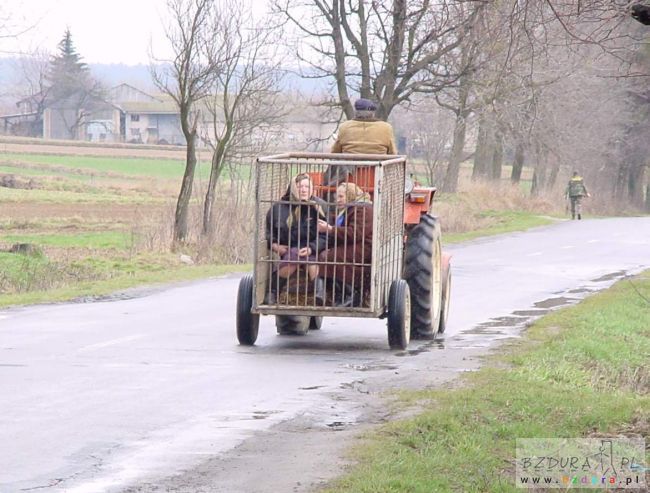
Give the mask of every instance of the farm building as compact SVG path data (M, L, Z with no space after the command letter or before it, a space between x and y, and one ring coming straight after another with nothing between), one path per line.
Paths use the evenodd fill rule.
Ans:
M0 116L0 134L40 137L47 139L81 140L95 142L114 142L183 145L185 140L180 127L180 116L176 104L169 96L160 94L152 95L125 83L112 87L103 98L85 98L74 95L64 100L49 103L46 96L39 101L35 98L18 102L19 112ZM250 137L252 145L270 141L277 148L321 151L329 149L329 142L337 127L335 119L328 118L323 110L303 99L287 95L281 103L287 110L282 118L271 126L261 127ZM204 108L201 114L205 118L199 122L199 135L208 139L214 132L214 123L210 121ZM37 110L32 106L38 103Z

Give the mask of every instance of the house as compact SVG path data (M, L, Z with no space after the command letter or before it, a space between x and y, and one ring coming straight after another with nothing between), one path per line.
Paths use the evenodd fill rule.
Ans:
M168 95L151 95L128 84L121 84L111 89L111 100L120 111L120 141L125 142L155 144L185 144L185 139L181 130L179 110L175 102Z
M93 142L116 142L154 144L185 145L185 139L181 130L179 110L174 100L166 94L150 94L124 82L112 88L101 97L89 97L85 95L72 95L65 99L49 102L46 97L41 98L41 112L34 109L27 99L17 103L21 112L10 115L0 116L0 130L7 134L40 136L46 139L58 139L81 140ZM272 125L261 125L250 137L252 147L267 147L262 144L271 142L274 149L327 151L338 122L327 115L326 110L299 96L286 94L278 103L286 109L281 118ZM210 121L208 109L204 106L199 109L200 116L198 133L204 140L214 134L214 122Z

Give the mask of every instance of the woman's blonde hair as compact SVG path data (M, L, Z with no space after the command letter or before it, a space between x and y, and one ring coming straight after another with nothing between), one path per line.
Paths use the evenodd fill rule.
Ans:
M370 195L362 190L359 186L354 183L348 182L342 182L337 188L337 190L341 190L341 189L345 191L346 203L360 202L365 203L371 203Z
M320 205L316 203L313 199L314 188L312 178L306 173L301 173L292 178L290 184L290 200L293 202L307 202L314 208L319 216L325 217L324 212ZM309 197L307 201L302 201L299 196L298 189L298 184L304 180L309 180ZM292 207L292 214L289 214L286 222L287 227L291 228L294 221L299 219L300 215L300 206L295 204Z

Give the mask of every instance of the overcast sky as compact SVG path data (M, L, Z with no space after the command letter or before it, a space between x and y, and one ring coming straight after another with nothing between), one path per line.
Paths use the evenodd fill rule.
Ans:
M148 51L151 42L155 53L160 58L165 56L166 42L161 20L166 14L165 0L0 0L0 10L3 19L10 15L10 23L12 32L30 28L16 38L0 38L0 56L10 56L21 53L30 53L40 48L53 54L67 27L71 30L73 41L77 51L86 63L124 63L130 65L149 62ZM260 9L264 8L265 0L255 0L254 4Z

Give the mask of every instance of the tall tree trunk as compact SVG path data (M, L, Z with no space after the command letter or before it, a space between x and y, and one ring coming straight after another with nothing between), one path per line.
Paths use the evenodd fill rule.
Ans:
M556 158L552 164L547 164L548 172L548 177L545 184L545 190L549 190L553 189L556 183L559 172L559 168L560 168L558 159Z
M494 149L492 161L491 174L491 178L496 181L500 181L501 180L503 161L503 136L501 132L497 130L495 134L494 143Z
M479 127L476 148L474 158L474 163L472 175L472 180L483 179L490 179L492 175L492 166L495 148L494 147L494 131L492 123L487 115L482 114L479 119Z
M204 203L203 219L202 224L202 232L205 236L214 233L214 214L213 210L216 193L216 185L223 169L226 153L226 145L223 140L218 143L211 160L211 171L208 185Z
M511 180L512 184L520 182L522 173L525 155L524 154L524 144L521 140L517 141L514 158L511 175Z
M531 195L536 196L543 190L545 186L546 166L546 155L545 151L540 147L542 146L537 146L536 153L536 164L533 175L532 182L531 191Z
M452 149L449 162L443 184L443 192L453 193L457 191L458 185L460 166L463 157L463 153L466 135L466 115L462 112L458 112L454 129Z
M176 206L173 238L175 243L183 243L187 240L189 229L188 219L189 215L189 205L191 200L195 170L197 161L196 154L196 149L197 121L190 122L191 115L189 105L181 105L180 110L181 128L186 140L186 164L183 178Z
M627 189L629 202L635 206L641 209L644 207L644 199L645 167L645 163L640 159L630 164L628 175L628 185Z
M196 165L195 133L193 132L186 136L187 143L186 154L186 163L185 170L178 199L175 213L174 234L174 243L182 243L186 241L189 229L188 222L189 210L189 206L192 194L194 176Z

